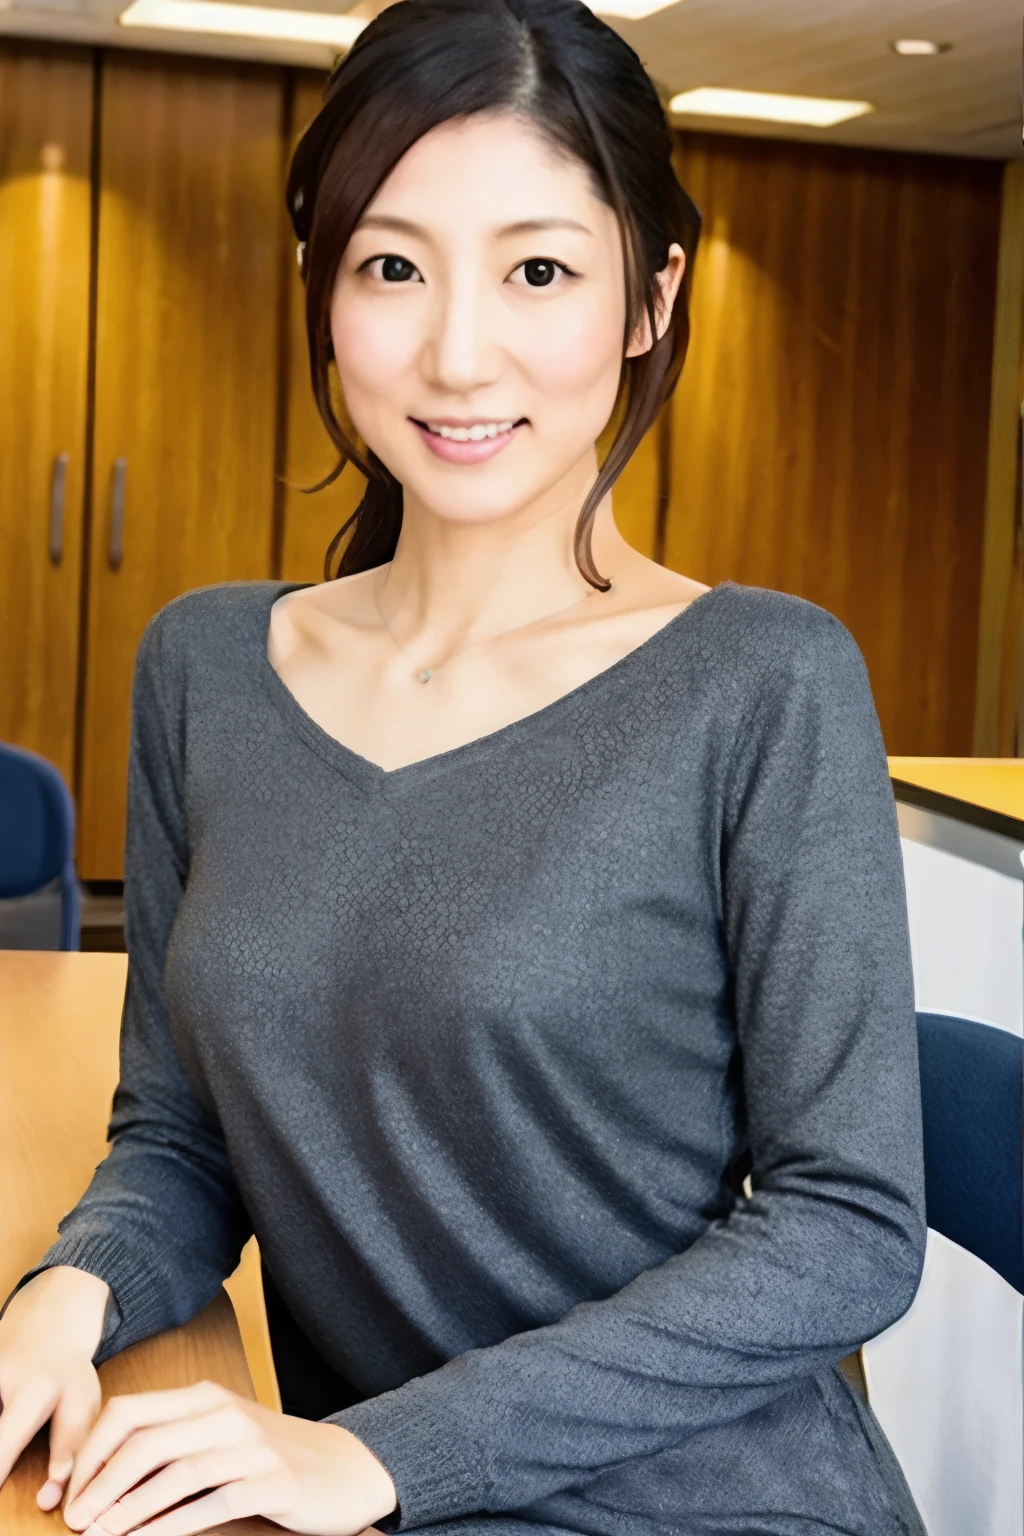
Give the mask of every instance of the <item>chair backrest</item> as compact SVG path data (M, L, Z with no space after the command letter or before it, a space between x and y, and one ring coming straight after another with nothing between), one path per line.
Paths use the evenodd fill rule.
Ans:
M75 822L73 801L58 770L44 758L21 748L0 742L0 898L7 899L31 895L58 878L61 886L61 949L78 949L80 931L78 886L73 861Z
M1022 1143L1022 1113L1024 1109L1024 1038L991 1025L940 1014L921 1013L917 1016L923 1115L927 1224L982 1260L1024 1295L1024 1147Z

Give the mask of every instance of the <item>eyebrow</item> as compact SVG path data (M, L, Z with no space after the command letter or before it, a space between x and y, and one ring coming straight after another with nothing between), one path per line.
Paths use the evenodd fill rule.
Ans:
M561 217L522 220L503 227L496 232L499 238L555 230L573 230L593 238L593 232L585 225L575 220ZM429 239L428 230L414 222L397 217L380 214L368 214L359 224L359 229L375 229L403 234L423 239Z

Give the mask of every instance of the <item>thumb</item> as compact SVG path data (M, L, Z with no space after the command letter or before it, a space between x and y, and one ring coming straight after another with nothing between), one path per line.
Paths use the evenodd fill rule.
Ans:
M101 1394L97 1374L90 1368L88 1375L67 1388L57 1404L50 1422L48 1479L37 1495L37 1502L42 1509L49 1510L58 1506L72 1472L75 1458L98 1415L101 1404Z

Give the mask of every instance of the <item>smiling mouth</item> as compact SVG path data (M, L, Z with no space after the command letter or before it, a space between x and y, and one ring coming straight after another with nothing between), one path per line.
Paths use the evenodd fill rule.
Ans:
M411 418L417 426L432 436L455 442L481 442L511 433L515 427L526 424L526 417L516 420L508 419L497 421L467 423L463 425Z

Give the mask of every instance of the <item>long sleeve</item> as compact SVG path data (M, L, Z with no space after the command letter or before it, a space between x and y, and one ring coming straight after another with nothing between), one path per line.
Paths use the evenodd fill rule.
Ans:
M776 632L753 624L737 666L755 674L754 704L739 721L720 800L721 925L728 961L753 1193L708 1227L687 1250L640 1274L615 1295L574 1306L560 1321L458 1356L434 1371L334 1416L385 1463L398 1489L402 1530L472 1512L517 1510L763 1407L891 1324L911 1303L920 1275L925 1239L913 993L897 824L880 734L860 653L840 625L809 605L791 605L779 651Z
M37 1268L70 1265L97 1275L110 1285L118 1314L115 1328L106 1330L99 1359L146 1336L188 1320L208 1302L235 1265L250 1228L231 1173L221 1131L214 1114L199 1101L186 1078L171 1038L162 985L165 954L188 874L188 847L183 804L184 682L178 649L167 642L166 610L147 629L138 652L133 695L125 881L126 934L130 965L120 1041L120 1074L108 1135L112 1146L81 1200L59 1225L60 1237Z

